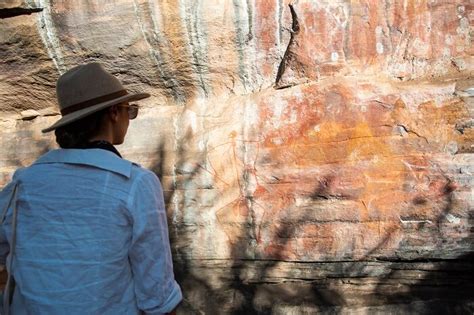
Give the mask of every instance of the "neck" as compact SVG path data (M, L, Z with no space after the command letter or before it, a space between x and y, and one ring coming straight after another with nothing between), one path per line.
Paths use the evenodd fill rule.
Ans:
M100 132L96 134L96 135L89 139L89 142L100 141L106 141L112 144L115 144L113 134L111 128L103 128Z
M96 136L89 139L89 143L90 142L105 141L110 143L113 144L114 144L112 139L110 138L112 137L106 137Z

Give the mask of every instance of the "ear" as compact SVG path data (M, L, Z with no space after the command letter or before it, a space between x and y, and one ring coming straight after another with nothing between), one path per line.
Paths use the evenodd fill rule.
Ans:
M117 122L119 119L119 107L115 105L108 108L108 115L110 118L112 122Z

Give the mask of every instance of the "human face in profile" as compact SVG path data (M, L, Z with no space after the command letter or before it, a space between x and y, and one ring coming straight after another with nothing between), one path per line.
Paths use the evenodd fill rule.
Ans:
M129 125L129 121L135 119L138 114L138 106L133 104L128 104L130 103L126 102L118 105L116 129L116 139L115 144L123 144Z

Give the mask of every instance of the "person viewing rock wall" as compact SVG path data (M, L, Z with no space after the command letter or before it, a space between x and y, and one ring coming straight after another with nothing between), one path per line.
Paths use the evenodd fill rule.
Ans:
M129 129L126 143L118 148L123 156L153 170L162 183L175 273L185 298L177 313L235 314L240 313L385 312L418 313L426 311L472 313L473 192L473 47L472 42L473 4L463 0L429 1L165 1L119 0L111 2L10 0L0 4L0 82L1 118L0 185L6 185L17 168L29 166L46 151L57 147L53 140L40 132L60 117L55 102L55 78L80 63L99 62L133 92L143 91L152 95L142 102L140 114Z

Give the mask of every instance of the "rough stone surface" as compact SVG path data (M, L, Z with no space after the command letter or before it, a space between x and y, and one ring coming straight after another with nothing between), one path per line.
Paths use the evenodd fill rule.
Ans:
M94 1L7 0L0 3L0 144L0 185L6 184L15 168L28 165L40 155L55 146L53 137L39 131L58 119L54 91L56 76L80 62L100 61L133 91L146 91L152 95L131 125L126 143L119 148L126 157L154 170L160 177L165 190L176 273L186 298L179 311L183 314L282 314L339 313L343 314L390 313L472 313L474 309L473 265L474 165L473 33L474 5L469 1L309 1L264 0L254 1L156 1L134 0Z

